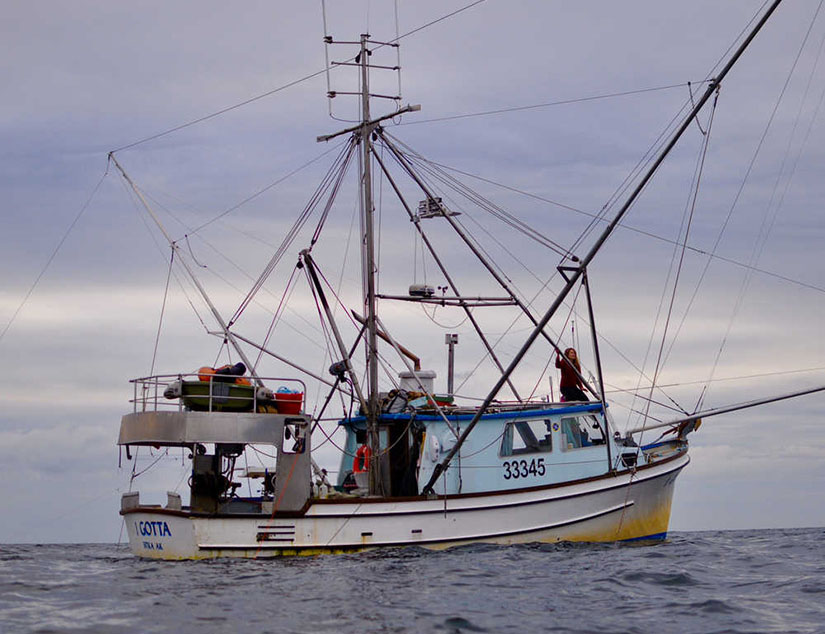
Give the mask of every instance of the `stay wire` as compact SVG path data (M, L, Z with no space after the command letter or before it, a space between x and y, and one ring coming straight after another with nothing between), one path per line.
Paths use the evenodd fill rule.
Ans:
M227 263L247 279L254 283L257 280L243 268L239 264L229 257L201 234L197 234L192 237L196 237L201 241L219 257ZM219 275L214 269L199 263L195 258L189 237L190 233L185 235L187 242L188 249L193 260L199 267L208 269L210 273L222 281L228 286L240 293L244 293L240 289L223 276ZM189 229L187 224L181 219L169 208L150 194L143 190L143 195L165 211L186 230ZM310 343L314 344L316 342L302 330L294 326L288 322L284 322L288 328L292 329L295 333L304 338ZM291 311L297 317L303 321L309 328L314 329L315 325L308 321L301 315ZM261 303L253 299L259 306L269 313L274 315L274 311L270 310L267 305ZM242 231L238 232L248 237L254 237ZM265 289L262 289L276 299L274 295ZM176 276L176 280L180 284L180 279ZM272 247L270 243L266 243L267 246ZM234 228L231 224L228 228ZM151 232L151 228L146 228ZM189 302L191 306L191 300Z
M212 113L173 127L161 132L146 137L134 142L118 147L110 152L115 153L132 148L206 121L265 98L325 73L327 69L323 69L315 72L266 92L250 98Z
M555 242L515 216L486 198L450 174L438 163L428 160L401 140L384 130L384 134L394 142L403 156L420 170L425 172L445 185L463 196L468 200L504 223L545 247L563 255L569 252L566 248Z
M818 372L825 370L825 366L818 367L753 374L719 378L713 379L715 383L730 381L737 381L801 373ZM658 384L658 388L680 387L692 385L701 385L707 383L706 379L666 384ZM634 390L611 386L611 390L606 390L606 393L633 393ZM641 386L639 390L647 390L649 386Z
M689 108L689 101L685 100L682 106L662 130L659 135L643 154L634 166L604 204L601 210L592 219L588 225L570 247L571 252L576 250L596 228L599 222L606 221L607 215L630 188L642 172L655 158L669 141L672 132L677 126L683 114Z
M772 110L771 114L751 160L724 224L723 231L727 225L748 180L751 172L784 97L788 87L823 5L823 0L820 0L814 15L799 48ZM744 277L730 320L715 357L709 376L708 382L712 381L725 347L734 322L737 316L752 278L752 271L748 271ZM755 245L749 264L755 265L758 261L765 242L761 246ZM704 388L696 404L697 411L703 404L707 390ZM774 186L774 194L778 184L778 179ZM771 210L767 208L765 219ZM715 245L713 250L721 239L721 234Z
M263 355L263 350L267 346L273 331L283 314L284 307L287 300L291 295L291 291L294 287L293 285L298 268L295 266L292 271L285 287L276 311L274 313L268 329L265 336L252 369L255 373Z
M356 147L356 141L355 136L352 136L347 151L336 170L336 176L331 186L331 189L327 199L327 202L322 212L310 242L309 250L312 249L319 239L328 216L346 175L353 155Z
M108 159L104 173L101 177L84 203L66 230L28 290L24 297L15 310L0 334L0 343L2 341L21 311L28 301L65 242L89 206L109 173L111 159Z
M404 153L405 158L419 169L465 198L480 209L491 215L496 219L544 247L564 257L569 256L569 250L549 238L515 216L473 190L465 184L439 169L435 168L425 159ZM499 241L485 230L492 239Z
M793 130L789 137L787 154L790 150L790 146L796 135L797 126L805 104L817 69L820 63L825 45L825 36L820 42L816 60L810 72L804 96L802 97ZM798 153L786 183L786 188L782 195L779 207L791 182L791 177L796 171L797 164L806 145L825 98L825 89L823 91L812 115L803 141L800 145ZM687 314L695 300L699 289L707 273L710 262L707 261L690 300L677 332L677 336L687 318ZM704 394L710 386L706 383L699 398L699 403L704 398ZM673 340L666 356L666 360L672 351L676 339ZM755 267L747 269L757 272L763 271ZM785 161L783 158L783 168Z
M130 480L130 491L131 489L131 485L133 481L154 467L160 460L168 455L168 447L167 449L159 453L155 460L150 463L147 467L138 472L136 471L137 463L137 453L135 454L134 461L132 476Z
M154 372L164 315L167 302L170 283L173 271L175 249L172 247L170 258L163 299L159 319L156 337L154 345L153 353L149 376L153 376Z
M548 371L550 364L554 359L554 355L552 353L548 356L548 360L536 383L527 399L528 401L532 399ZM570 309L564 322L559 331L563 333L574 312L579 295L582 289L582 285L579 285L575 295L570 303ZM561 344L561 340L557 343ZM577 350L579 348L577 343Z
M479 175L464 171L454 167L432 161L436 165L445 169L495 186L575 213L597 219L601 222L607 222L600 214L596 214L529 192L505 184ZM685 245L688 251L741 268L745 269L805 288L825 294L825 287L820 286L785 276L778 273L757 267L752 267L745 263L689 245ZM633 226L622 222L618 227L671 245L682 246L679 242Z
M110 152L115 153L132 148L212 119L290 88L321 75L328 73L328 65L324 68L292 81L266 92L206 115L119 147ZM486 0L477 0L471 4L450 13L399 36L394 40L397 41L449 18Z
M405 121L399 126L406 126L486 116L531 110L593 101L667 90L684 87L692 82L682 83L602 94L522 106L516 106L492 110L433 118ZM710 80L704 80L696 84L707 83Z
M470 243L475 249L474 255L488 270L495 279L496 275L508 284L504 286L506 292L512 295L520 295L520 291L507 273L496 262L489 254L482 244L467 230L465 225L459 219L455 219L450 224L450 229L457 231L453 223L458 226L463 234L463 240ZM399 165L411 174L415 174L419 181L425 182L428 191L434 192L435 188L427 180L424 173L414 171L412 167L421 167L416 161L410 161L410 156L405 153L401 154L409 163L404 165L397 156L393 155ZM521 265L527 267L511 252L507 251ZM506 249L497 239L493 237L494 241L500 246ZM427 174L431 174L429 170L421 170ZM468 215L474 222L478 224L472 216ZM491 234L481 227L487 234Z
M166 263L166 248L168 244L163 246L158 242L155 231L149 225L143 212L142 206L138 203L136 195L133 189L129 187L123 178L120 182L124 189L128 200L132 203L134 211L140 221L144 226L160 258ZM180 288L192 310L206 333L208 333L209 329L194 302L187 291L184 281L173 271L172 275Z
M673 308L678 281L689 235L689 229L695 206L695 200L694 196L698 195L700 176L709 141L709 135L705 133L696 159L691 181L691 185L682 215L681 224L678 230L671 256L666 278L662 285L661 294L641 365L645 369L656 339L662 313L665 309L668 291L671 286L671 279L675 275L676 279L671 290L671 297L654 372L654 376L650 378L643 372L638 373L636 388L632 393L633 397L630 408L630 413L639 413L642 420L646 421L648 416L653 392L656 386L659 368L662 361L662 347L666 341L668 326ZM646 412L640 412L634 408L636 400L641 397L638 389L644 378L650 382L650 394L651 398L647 399ZM718 101L718 88L712 105L714 112ZM683 407L679 406L680 412L686 414ZM674 399L667 397L675 404ZM630 425L629 418L626 426Z
M652 401L654 386L658 379L662 364L669 327L672 316L684 262L686 248L682 247L679 253L679 257L664 325L653 376L649 397ZM688 244L703 174L704 167L711 136L711 131L719 95L717 90L711 110L707 132L704 136L704 141L694 187L689 205L689 212L685 229L683 243ZM650 401L647 402L644 420L646 421L649 413Z
M477 0L473 2L440 17L403 34L390 41L388 44L393 44L407 37L457 15L471 8L484 2L486 0ZM386 44L382 44L373 49L376 50L382 47Z
M317 162L339 148L344 144L340 143L334 145L317 156L301 165L280 178L274 181L255 192L231 207L225 210L209 220L190 231L189 236L197 233L213 223L238 209L273 188L284 182L311 165Z
M308 220L315 208L334 179L334 175L346 165L352 152L353 144L351 140L348 146L345 142L341 144L341 150L322 181L316 189L309 201L284 237L272 257L251 288L229 321L230 325L236 322L262 287Z
M497 246L538 282L542 284L543 280L514 252L509 248L496 236L495 232L483 225L473 214L462 208L462 212L465 218L471 222ZM515 291L520 292L512 278L504 270L502 266L497 263L498 258L494 258L469 229L466 223L460 219L455 219L456 223L472 241L476 248L484 254L487 258L489 263L497 269L500 276L506 279ZM554 252L559 253L557 249L547 244L542 245ZM528 237L532 237L523 231L519 231ZM512 225L505 221L505 224Z

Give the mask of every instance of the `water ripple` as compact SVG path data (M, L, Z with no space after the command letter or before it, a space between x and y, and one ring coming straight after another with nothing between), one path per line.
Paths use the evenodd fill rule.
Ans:
M787 531L741 531L673 534L667 542L652 546L635 546L571 544L501 546L475 545L435 552L417 548L391 549L354 555L248 561L153 562L135 559L123 547L100 545L4 546L0 552L0 633L77 634L85 632L121 634L166 632L208 634L232 631L257 633L392 634L496 632L519 634L526 632L604 633L822 632L825 621L825 553L822 548L822 528Z

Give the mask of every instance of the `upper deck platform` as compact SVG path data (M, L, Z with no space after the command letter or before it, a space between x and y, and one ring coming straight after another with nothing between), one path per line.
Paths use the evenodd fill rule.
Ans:
M228 412L148 411L129 414L122 417L118 445L184 446L201 443L270 444L279 444L282 439L284 424L306 425L310 421L309 416L245 412L241 413Z

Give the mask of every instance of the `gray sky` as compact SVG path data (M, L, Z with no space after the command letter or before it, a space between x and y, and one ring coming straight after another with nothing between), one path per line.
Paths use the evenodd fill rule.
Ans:
M762 4L758 2L486 2L401 39L402 99L423 107L387 131L433 160L509 187L463 177L468 184L563 245L572 244L590 218L546 199L592 214L599 211L689 96L686 81L697 89ZM4 328L106 170L107 152L262 94L325 68L321 3L247 2L240 7L214 2L28 3L7 1L0 30L0 185L2 193L0 329ZM708 257L689 250L682 269L660 378L679 405L691 411L711 375L703 406L712 407L825 384L825 288L822 154L825 147L821 113L825 66L818 58L825 33L821 14L801 47L819 2L800 0L785 3L722 85L688 244L718 255L703 274ZM0 476L4 480L0 541L117 541L119 494L128 488L131 463L118 470L117 429L132 392L127 380L150 371L169 257L112 168L0 344ZM176 239L332 148L314 138L349 125L329 118L324 74L209 120L117 153L118 159L153 201ZM692 463L678 480L671 530L825 525L825 435L821 423L825 397L819 395L709 420L692 439ZM669 293L666 283L704 136L693 125L624 223L590 268L608 388L632 389L639 375L625 358L652 374ZM334 151L190 238L192 254L208 267L201 276L223 312L231 314L309 197L334 156ZM444 389L446 352L440 323L461 334L457 373L463 382L482 356L460 314L444 310L431 315L388 304L383 317L397 338L439 373L438 389ZM559 259L467 206L462 219L528 298L537 290L553 271ZM220 343L207 335L177 284L172 282L155 369L168 374L214 363ZM403 293L412 281L442 284L431 262L423 269L407 222L401 221L384 185L381 286L386 293ZM320 264L354 306L360 283L341 263L358 264L352 237L354 198L344 194L316 251ZM378 40L396 36L392 2L329 2L326 8L327 32L342 41L368 30ZM296 289L293 307L272 339L277 350L307 358L319 372L327 364L308 295ZM304 233L237 329L244 335L262 336L300 248L308 243ZM134 485L157 501L186 474L179 455L162 459ZM407 33L468 3L399 1L399 33ZM578 342L586 368L594 369L580 301L574 339L566 311L550 324L567 345ZM459 249L446 256L468 292L498 294ZM521 391L530 392L541 376L549 351L538 345L515 377ZM663 87L675 88L476 117L444 118ZM641 404L616 391L611 410L620 428L638 421L627 409ZM462 390L480 396L496 377L489 363L482 363ZM519 321L501 343L502 356L513 355L528 329ZM504 333L514 314L480 317L492 334ZM331 75L332 90L354 90L353 77L338 71ZM355 105L338 96L332 114L351 119ZM373 89L395 93L396 79L376 80ZM285 377L287 368L265 361L262 372ZM342 60L350 49L332 49L330 58ZM545 293L535 303L538 312L550 302ZM337 469L327 446L320 456ZM142 454L139 471L156 459ZM548 393L546 376L536 394ZM748 274L747 263L764 271Z

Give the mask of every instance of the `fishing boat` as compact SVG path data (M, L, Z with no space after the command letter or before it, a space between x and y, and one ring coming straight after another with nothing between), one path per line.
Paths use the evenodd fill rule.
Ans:
M540 310L520 294L460 221L446 189L478 202L472 193L426 170L420 156L387 131L386 122L417 113L418 105L397 106L388 113L373 116L373 104L384 96L370 92L371 73L387 68L371 61L375 50L398 46L363 35L354 42L326 41L355 47L358 53L341 63L359 72L360 121L342 131L317 138L322 143L345 139L334 165L246 300L247 305L286 252L296 257L293 274L304 279L331 350L326 374L309 368L304 359L289 359L260 340L241 335L236 326L239 312L228 320L210 299L182 245L167 233L151 206L114 155L110 157L171 246L174 261L189 278L217 323L216 333L239 363L134 378L131 411L122 418L118 443L130 460L141 447L179 448L191 466L186 492L169 491L165 504L145 504L136 490L123 494L120 508L133 554L158 559L247 558L355 552L382 547L415 546L437 549L472 543L512 544L533 542L663 540L667 535L675 481L690 460L688 438L707 417L737 409L732 407L685 414L665 422L646 422L622 434L614 424L605 391L587 268L683 134L714 95L727 74L779 4L775 1L700 95L605 226L581 255L563 247L557 271L563 282L554 299ZM449 350L446 393L436 390L437 371L427 369L382 318L382 306L450 308L462 313L498 377L474 400L457 393L452 362L458 335L441 330ZM343 305L315 251L328 214L351 163L359 166L362 297L357 310ZM375 183L378 177L397 198L395 209L411 227L444 286L413 283L404 293L384 291L379 279ZM512 376L537 341L547 349L547 357L590 394L572 398L538 397L517 385ZM575 292L586 300L595 375L586 377L547 325ZM486 273L493 291L466 293L436 247L449 234ZM478 314L497 309L519 312L530 328L518 350L506 356L484 329ZM338 437L339 463L336 476L315 459L317 448ZM513 228L555 250L556 245L498 207L494 210ZM318 227L307 244L294 243L299 230L315 208L320 209ZM285 371L279 376L261 376L260 357L274 359ZM337 399L345 413L330 424L327 412ZM317 403L309 404L310 384L325 389ZM249 466L252 452L258 460L260 466Z

